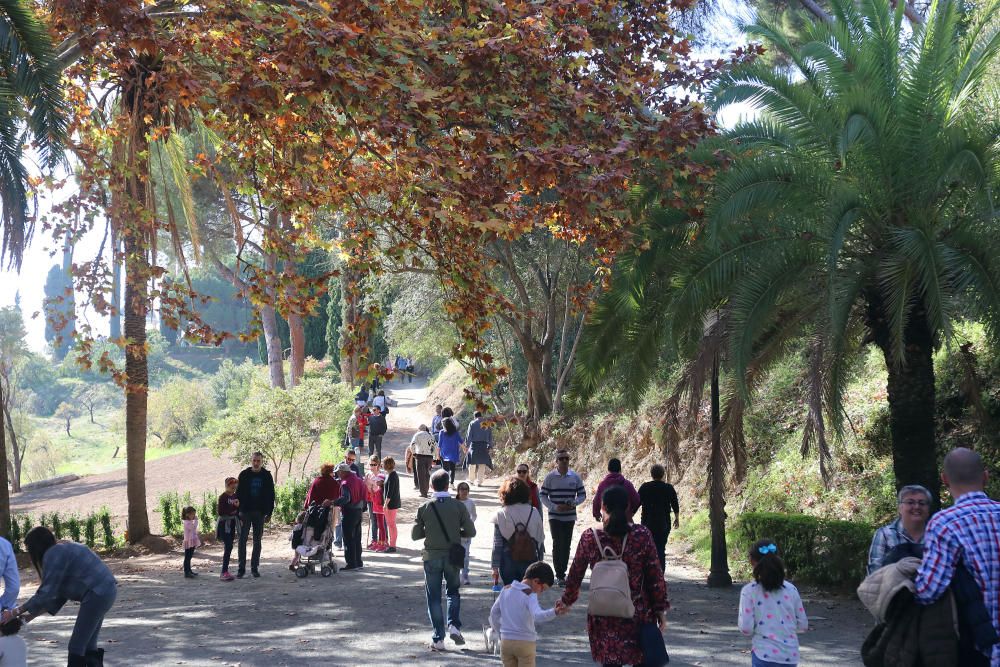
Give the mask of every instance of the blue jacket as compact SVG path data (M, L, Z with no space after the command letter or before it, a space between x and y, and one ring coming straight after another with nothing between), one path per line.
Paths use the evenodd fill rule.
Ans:
M70 542L60 542L48 549L42 559L42 581L38 590L21 608L33 616L44 610L50 614L56 614L68 600L79 601L90 591L102 596L115 596L117 588L117 582L107 565L92 551L84 545Z
M458 462L460 459L460 447L464 440L461 434L457 431L450 436L444 429L438 433L438 443L442 460L453 462Z

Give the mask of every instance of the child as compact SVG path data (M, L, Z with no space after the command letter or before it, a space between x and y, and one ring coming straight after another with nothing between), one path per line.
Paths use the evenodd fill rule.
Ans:
M380 472L380 458L374 455L369 460L369 473L364 477L368 493L367 498L370 515L371 541L368 547L370 551L383 552L388 548L383 500L383 491L385 479L385 475Z
M400 482L398 474L395 470L395 460L391 457L386 457L383 462L383 466L386 476L382 491L383 505L385 509L385 524L387 535L388 545L385 551L389 553L395 553L398 534L396 522L398 512L401 506Z
M551 620L557 615L565 614L568 610L560 600L553 609L542 610L537 596L552 586L555 580L552 568L546 563L539 561L528 566L522 581L514 581L502 590L493 605L490 615L490 625L494 633L500 634L502 663L504 667L525 667L535 664L537 634L535 628L536 623Z
M0 625L0 657L0 667L26 667L26 645L23 639L17 634L21 628L23 623L20 619L15 618L4 624Z
M289 570L295 571L300 561L301 555L297 549L304 542L304 532L306 516L306 512L304 511L299 513L293 526L290 538L291 546L294 552L294 556L289 566Z
M232 476L225 479L225 492L220 495L218 506L217 538L223 542L224 548L222 566L221 581L232 581L236 578L229 573L228 569L234 541L240 530L240 524L238 514L240 504L236 494L238 480Z
M469 497L470 493L470 487L467 482L462 481L457 485L456 498L465 505L473 523L475 523L477 516L475 502ZM469 575L470 565L470 554L472 538L462 538L461 542L465 550L465 559L464 566L461 572L461 585L470 585Z
M749 558L753 570L754 582L745 585L741 592L738 619L738 626L743 635L752 636L752 667L776 667L780 665L797 665L799 661L799 649L797 633L807 631L808 621L798 592L794 585L784 580L785 574L784 566L773 540L761 540L751 547Z
M185 578L195 578L199 575L191 569L191 561L196 547L201 546L198 530L198 520L196 508L189 506L184 508L182 513L183 533L183 548L185 549L184 562L184 574Z

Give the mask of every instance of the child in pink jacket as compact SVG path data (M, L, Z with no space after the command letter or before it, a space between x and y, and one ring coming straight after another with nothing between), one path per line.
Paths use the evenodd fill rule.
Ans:
M184 574L185 578L194 578L199 575L191 569L191 561L196 547L200 546L201 543L198 532L198 521L196 508L189 506L184 508L182 513L183 533L184 563Z

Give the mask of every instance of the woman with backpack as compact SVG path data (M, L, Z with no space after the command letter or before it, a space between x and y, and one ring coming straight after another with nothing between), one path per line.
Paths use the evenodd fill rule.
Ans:
M642 664L654 667L665 664L665 651L661 634L666 624L666 612L670 607L666 587L652 535L646 527L632 524L629 518L629 494L623 486L611 486L604 492L601 509L603 528L583 531L567 579L562 603L569 608L579 597L581 584L588 568L592 569L588 609L588 632L594 661L607 667Z
M541 514L531 503L530 487L519 477L510 477L501 484L499 491L499 498L502 506L493 519L494 524L494 537L491 561L494 577L502 580L504 585L508 585L515 581L521 581L528 566L535 562L543 559L544 547L544 526Z

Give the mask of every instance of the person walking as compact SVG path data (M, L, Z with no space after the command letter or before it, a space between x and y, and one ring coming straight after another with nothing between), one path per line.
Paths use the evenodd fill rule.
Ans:
M376 404L372 409L372 413L368 418L368 430L369 434L368 445L368 449L369 457L374 456L381 460L381 450L383 437L387 431L387 424L385 416L382 413L382 409Z
M451 411L447 408L443 414L442 429L439 433L437 442L440 453L443 469L449 473L452 487L454 487L456 470L461 461L461 451L464 443L464 439L458 428L457 420L451 414L444 414Z
M443 406L439 404L435 406L435 414L431 421L430 430L431 435L437 440L438 433L441 431L442 427L441 423L443 419Z
M955 448L945 456L941 478L954 500L953 505L936 513L929 521L925 530L923 557L916 576L916 601L920 604L929 605L941 598L948 589L960 564L970 571L978 587L995 630L1000 631L1000 551L996 548L1000 537L1000 503L990 499L984 491L988 475L982 459L978 453L966 448ZM959 665L971 667L978 665L1000 665L1000 644L994 644L989 657L978 652L968 636L959 636Z
M608 461L608 472L597 487L593 501L592 513L596 521L601 521L601 505L603 494L609 487L617 485L623 486L627 491L629 499L629 515L630 521L641 505L641 500L638 493L632 484L621 472L622 467L619 459L613 458Z
M752 546L749 555L754 581L745 585L741 590L738 615L738 627L742 634L752 637L751 667L777 667L781 665L798 665L800 659L798 633L808 630L808 620L798 591L794 585L785 580L785 569L776 545L770 540L760 540Z
M500 653L503 667L535 667L537 635L535 628L536 623L544 622L566 613L565 607L559 602L553 609L542 610L537 597L554 584L554 575L550 566L543 562L535 562L528 567L522 580L513 582L502 590L492 606L490 616L490 627L500 638Z
M530 504L530 490L524 481L516 477L511 477L504 480L500 487L498 494L502 507L494 516L494 536L491 560L494 578L502 581L504 585L509 585L524 578L527 569L531 564L543 559L544 551L544 526L541 513Z
M383 417L386 417L389 411L389 404L388 399L385 394L385 391L380 389L372 400L372 407L376 406L380 408Z
M238 552L238 565L237 578L244 578L246 569L246 552L248 539L252 528L254 542L250 565L253 578L259 577L259 564L262 547L263 527L270 519L275 503L275 486L271 473L263 467L263 455L260 451L252 453L251 466L243 470L238 477L237 495L239 500L239 511L241 528Z
M350 467L347 463L340 463L337 469L341 484L341 495L333 504L341 508L343 520L342 526L346 565L344 570L354 570L363 568L362 553L362 537L361 526L367 498L367 489L364 482Z
M673 528L679 528L679 500L675 489L671 484L664 482L665 468L660 464L654 464L650 471L652 479L641 485L638 491L642 510L641 523L649 529L653 537L661 567L665 572L665 549L671 528L670 516L671 510L674 515Z
M473 420L467 428L466 440L469 450L470 479L475 479L475 485L481 487L486 468L492 469L493 465L491 457L493 446L493 429L484 425L484 419L481 411L475 411Z
M218 518L216 532L217 539L221 541L223 545L222 567L220 580L230 582L235 579L229 571L230 562L233 546L241 532L239 516L239 508L240 502L236 493L238 482L236 477L227 477L224 482L225 490L220 496L218 502Z
M548 473L543 481L539 497L549 513L549 525L552 536L552 557L557 585L564 587L574 527L577 520L577 507L586 500L586 491L583 481L577 473L569 468L570 456L566 449L561 449L556 452L556 469Z
M384 484L382 488L386 530L388 543L386 553L395 553L398 536L397 521L397 515L401 505L401 497L399 476L395 469L395 460L391 457L386 457L382 463L386 475Z
M346 433L347 445L349 449L359 455L364 436L363 413L361 407L355 407L347 422Z
M20 590L19 572L16 559L12 545L7 539L0 537L0 575L3 581L4 587L3 593L0 597L0 610L7 610L12 608L16 603Z
M651 664L644 654L640 640L643 625L656 625L662 633L666 624L666 612L670 606L665 582L655 554L655 546L651 534L645 527L632 525L629 516L629 495L622 485L614 485L604 493L602 504L602 529L589 529L582 534L569 572L561 602L569 609L579 598L581 584L588 568L592 568L612 553L627 565L629 590L634 607L633 616L626 618L588 614L587 624L592 656L595 662L607 666Z
M98 638L105 617L115 602L117 591L117 581L108 567L96 554L84 545L73 542L57 542L52 532L47 527L39 526L30 530L24 537L25 548L40 580L39 588L31 598L19 606L3 612L0 622L6 623L12 619L28 622L44 611L55 616L69 599L80 603L75 624L68 645L68 667L103 666L104 649L97 648Z
M463 645L465 640L461 632L460 607L460 570L464 560L464 554L452 553L462 540L476 536L475 527L464 504L448 495L449 477L447 472L439 471L430 478L435 496L418 509L411 536L414 541L424 540L424 548L422 552L428 613L433 629L431 651L444 651L445 619L442 608L442 581L446 584L447 604L447 633L455 644Z
M531 479L529 466L525 463L519 463L516 468L516 473L517 477L526 483L530 490L531 500L531 504L541 512L542 506L539 494L539 485Z
M412 450L414 463L414 474L417 486L421 497L426 498L428 495L431 465L438 454L437 442L426 425L421 424L411 440L410 446Z
M898 561L901 557L907 556L922 557L924 536L932 504L931 492L921 485L908 485L901 488L897 495L898 517L892 523L881 527L875 532L869 551L867 572L871 574L882 567L889 556L893 554L892 562Z
M477 519L477 510L475 502L470 496L471 489L468 483L463 481L457 485L456 495L455 498L464 504L470 516L473 525ZM469 577L470 573L471 546L472 538L463 538L461 543L465 551L465 557L464 564L461 570L461 583L464 587L470 585L470 581Z

